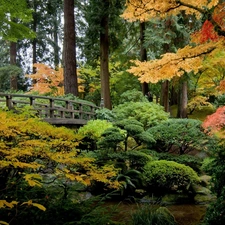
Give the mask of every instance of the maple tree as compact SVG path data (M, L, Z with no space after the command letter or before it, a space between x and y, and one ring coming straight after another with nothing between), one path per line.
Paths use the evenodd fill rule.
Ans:
M34 66L36 69L36 73L27 75L25 76L32 80L32 87L31 91L34 92L38 92L41 94L50 93L57 96L60 95L64 95L64 83L63 68L58 68L58 70L53 69L50 67L44 64L39 63L35 63ZM82 84L83 80L78 78L78 85L79 83L78 89L80 93L84 92L84 88Z
M225 47L223 41L218 43L214 42L205 42L209 39L218 40L219 36L215 33L216 32L212 33L212 23L207 20L203 25L202 32L208 31L206 36L200 38L203 43L201 46L191 47L193 46L186 46L183 48L178 50L177 53L167 53L163 55L161 59L156 60L152 60L145 62L141 62L137 60L133 61L135 66L131 67L128 71L139 77L140 82L147 82L156 83L161 80L174 78L172 77L177 76L182 76L185 72L189 72L193 71L197 73L201 67L204 58L200 57L211 52L215 49L221 44L221 48ZM122 16L126 19L131 21L138 20L144 21L149 19L153 17L161 16L165 16L171 13L176 14L183 10L188 14L198 13L199 15L207 13L199 6L204 6L209 9L218 4L218 1L212 1L209 3L205 0L199 2L193 1L156 1L158 2L147 0L141 1L130 0L132 1L127 1L127 7L125 11Z
M141 1L133 0L126 1L126 8L122 16L124 18L130 21L134 21L138 20L142 21L147 21L152 18L161 17L165 17L171 14L177 14L185 10L186 15L191 14L191 15L195 14L198 18L202 18L204 23L201 30L197 33L195 33L195 45L191 44L179 49L176 53L166 53L162 55L160 59L156 59L144 62L137 60L133 61L134 65L128 71L138 77L138 78L141 83L146 82L156 83L162 80L170 80L175 77L181 77L191 72L195 74L201 71L205 56L219 49L224 49L224 27L220 20L224 14L224 8L222 3L222 7L217 0L208 1L204 0L196 1L190 0L192 1L168 0L164 1L160 0L156 2L151 0L145 0ZM182 100L178 112L181 112L180 117L186 117L187 99L187 80L183 79L182 83L181 96ZM215 8L214 15L212 13Z
M89 186L93 180L100 181L114 188L120 187L118 181L109 181L112 177L116 176L117 170L111 165L106 165L100 166L95 163L95 159L84 155L79 155L78 145L81 137L72 130L63 127L57 128L36 118L26 110L22 115L0 110L0 115L2 119L0 123L0 175L1 179L0 188L0 209L3 208L13 209L15 207L19 207L33 206L45 211L45 207L42 204L42 199L28 199L28 201L24 201L24 196L28 187L29 191L33 188L46 186L45 174L48 173L52 179L52 183L64 179L71 182L77 182ZM23 184L24 192L12 192L16 189L20 189Z
M197 74L197 76L193 77L196 81L196 92L203 95L208 96L212 95L217 96L224 93L225 89L224 84L224 75L225 61L224 63L225 52L223 49L219 48L217 49L216 49L206 56L203 62L202 67L200 70L200 73Z
M203 123L202 125L205 130L210 134L218 134L219 137L225 137L224 131L225 123L225 106L221 107L219 107L216 111L216 112L208 116L207 117Z
M218 4L220 2L217 0L210 0L212 1L204 0L198 0L200 1L192 0L158 0L157 2L154 0L144 0L140 1L136 0L127 0L126 3L126 8L123 14L122 13L122 17L130 21L134 21L138 20L143 21L147 21L151 18L159 16L164 17L169 14L176 14L183 10L188 14L196 14L200 17L202 14L206 13L208 9L210 9Z
M213 109L213 105L208 101L208 98L200 95L196 95L198 96L193 97L189 102L187 105L187 106L189 110L189 115L190 115L196 110L200 110L204 108L204 106L207 106Z

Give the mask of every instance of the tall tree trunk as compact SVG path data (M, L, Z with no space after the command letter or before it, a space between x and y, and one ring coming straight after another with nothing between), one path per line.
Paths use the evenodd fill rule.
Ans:
M108 23L109 17L108 13L104 13L104 14L101 19L100 39L100 68L101 88L101 97L103 100L103 104L105 108L111 109L112 108L110 94L109 75L109 33L109 25ZM106 10L104 11L108 12L109 8L109 0L103 0L104 5Z
M167 80L165 81L163 81L161 85L161 92L160 103L164 108L165 112L169 112L169 81Z
M140 52L140 59L143 63L143 61L147 61L147 51L145 47L144 46L144 38L145 26L145 22L140 22L140 43L141 47ZM144 82L143 84L142 82L142 91L144 96L148 94L149 90L149 88L148 83Z
M54 66L57 71L59 68L59 53L58 38L58 29L59 25L58 20L58 10L56 9L54 13L54 26L53 30L54 40Z
M54 66L57 71L59 68L59 53L58 38L58 30L57 26L58 27L56 23L54 23Z
M186 79L182 78L181 78L179 86L179 93L178 104L177 117L180 118L187 118L187 105L188 99L187 95L188 87L187 89L188 84Z
M17 51L16 46L17 46L16 42L10 42L10 64L16 66L16 59ZM15 90L19 89L18 88L17 81L17 75L15 74L11 74L10 81L10 89Z
M74 6L74 0L64 0L64 48L63 52L64 52L63 56L64 60L63 59L64 65L64 88L65 94L69 94L70 93L76 96L78 96L78 84L77 80L76 59L76 52L75 31L75 27Z
M170 105L177 105L178 102L177 97L178 99L178 95L177 91L173 85L170 92L171 93L170 96L171 94L170 99Z

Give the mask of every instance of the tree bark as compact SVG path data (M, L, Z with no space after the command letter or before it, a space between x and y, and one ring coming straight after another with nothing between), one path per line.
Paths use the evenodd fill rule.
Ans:
M64 90L65 94L69 94L70 93L76 96L78 96L78 84L77 80L76 59L76 52L75 31L75 27L74 6L74 0L64 0L64 48L63 52L64 52L63 56L64 60L63 59L64 65Z
M187 86L188 86L186 78L184 81L184 78L181 78L179 86L179 93L178 104L177 117L180 118L187 118L187 104L188 100L187 93L188 89Z
M106 108L111 109L112 107L111 102L110 93L109 76L110 78L109 71L109 26L108 22L109 18L108 13L104 13L103 17L102 15L100 26L101 24L100 35L100 68L101 88L101 97L103 100L103 106ZM103 0L104 5L107 12L109 9L109 0Z
M17 46L16 42L10 42L10 65L12 65L16 66L16 60L17 50L16 46ZM18 81L17 76L16 74L11 74L10 81L10 89L14 90L18 90L18 86L17 81Z
M145 47L144 46L144 38L145 26L145 22L140 22L140 46L141 44L140 53L140 61L147 61L147 51ZM149 88L148 83L144 82L143 84L142 82L142 91L144 96L148 94L149 90Z
M160 103L164 108L165 112L169 112L169 81L167 80L165 81L163 81L161 87L161 92Z
M60 50L58 43L58 37L59 33L58 35L59 29L59 13L57 9L53 12L54 19L53 24L54 28L53 26L54 43L54 47L53 45L54 51L54 64L55 70L58 70L59 68L59 48Z
M177 101L178 95L177 91L174 86L172 86L170 93L171 93L170 96L170 105L177 105L178 99Z

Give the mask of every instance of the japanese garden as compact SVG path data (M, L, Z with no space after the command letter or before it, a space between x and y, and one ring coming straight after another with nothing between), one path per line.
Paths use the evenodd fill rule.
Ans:
M0 225L225 225L225 37L225 0L76 0L0 0L0 195Z

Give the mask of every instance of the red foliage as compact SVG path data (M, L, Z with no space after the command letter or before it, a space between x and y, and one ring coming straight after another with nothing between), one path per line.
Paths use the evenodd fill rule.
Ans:
M224 128L225 128L225 106L218 108L215 113L212 114L208 116L207 117L203 123L202 125L205 130L210 129L211 132L209 133L214 133L219 131Z
M200 33L200 43L203 43L209 41L209 40L214 41L218 41L219 37L217 33L215 32L214 27L212 23L210 21L206 20L203 25Z

